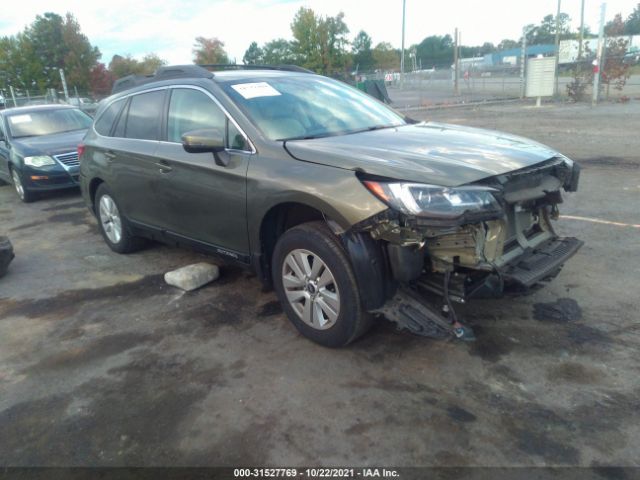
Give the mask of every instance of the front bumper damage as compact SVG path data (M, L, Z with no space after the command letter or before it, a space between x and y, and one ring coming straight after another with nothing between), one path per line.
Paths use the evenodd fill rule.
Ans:
M532 291L558 274L564 263L576 253L584 243L575 238L557 236L551 222L558 218L558 206L562 201L561 190L576 191L579 180L579 168L562 158L555 157L538 165L488 179L475 183L497 189L496 197L504 210L502 214L482 217L465 216L454 224L437 223L427 218L412 217L388 210L358 226L360 231L367 232L376 241L381 241L396 293L377 311L415 333L436 337L450 321L442 312L442 306L451 313L451 301L463 303L472 298L495 298L508 294L522 294ZM439 305L421 300L435 295L443 303Z

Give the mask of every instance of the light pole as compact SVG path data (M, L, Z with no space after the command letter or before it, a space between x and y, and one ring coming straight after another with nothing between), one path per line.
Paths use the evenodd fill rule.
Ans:
M554 94L557 98L558 94L559 86L558 64L559 66L559 50L560 28L561 0L558 0L558 3L556 19L555 45L555 73L554 71L555 79L555 83Z
M401 90L404 86L404 67L405 45L405 18L406 4L406 0L403 0L402 13L402 34L401 49L400 80L400 84Z

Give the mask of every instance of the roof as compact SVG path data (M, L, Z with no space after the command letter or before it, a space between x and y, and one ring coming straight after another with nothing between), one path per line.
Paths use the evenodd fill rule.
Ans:
M293 72L308 74L313 72L298 66L290 65L231 65L208 64L204 65L183 65L165 66L158 68L153 75L130 75L117 80L113 85L112 94L118 93L139 86L168 80L189 78L190 79L216 79L221 78L227 80L258 77L277 73L289 75Z
M6 109L0 111L0 114L4 115L8 115L16 113L27 113L40 111L44 110L65 109L71 109L78 110L78 108L70 105L64 104L48 104L46 105L38 105L28 106L14 107Z

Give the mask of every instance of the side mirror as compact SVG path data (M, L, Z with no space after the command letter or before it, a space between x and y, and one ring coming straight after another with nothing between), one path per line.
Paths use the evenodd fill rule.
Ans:
M222 158L218 153L224 151L225 147L225 135L222 129L213 128L190 131L183 134L181 138L184 150L190 153L204 153L209 152L213 153L216 164L220 166L227 166L229 162L229 158Z
M184 150L190 153L219 152L225 149L224 132L220 129L204 129L186 132L181 138Z

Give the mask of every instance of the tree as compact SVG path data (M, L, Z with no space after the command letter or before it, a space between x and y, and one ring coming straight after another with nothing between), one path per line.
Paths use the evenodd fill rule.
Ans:
M399 70L400 66L400 55L397 50L392 47L392 45L386 42L381 42L373 49L372 54L376 68L382 70Z
M624 28L624 35L633 35L640 34L640 3L638 3L632 13L627 17Z
M624 62L623 58L627 50L629 42L626 38L619 38L623 35L626 26L622 18L621 14L617 14L614 18L606 27L606 34L607 36L605 62L602 66L602 83L607 85L607 96L611 85L616 89L621 91L630 75L630 65Z
M322 17L309 8L301 7L296 14L291 24L291 28L294 39L292 43L294 52L304 67L324 74L332 74L343 70L347 67L349 59L346 50L347 41L346 34L350 31L344 22L344 15L341 11L336 17Z
M3 73L3 81L20 88L43 90L49 88L61 89L62 85L58 69L63 69L69 86L76 86L81 89L88 89L90 72L101 55L98 49L90 44L87 38L81 31L79 24L69 12L64 18L54 13L46 13L42 16L37 16L34 22L17 35L3 38L0 50L0 69Z
M520 42L518 41L513 40L509 39L503 39L496 47L498 51L507 50L520 47Z
M529 45L542 44L551 44L555 43L556 23L556 16L550 14L545 16L538 26L532 25L527 25L527 42ZM571 33L570 26L571 19L569 15L565 13L560 13L559 18L559 23L560 39L566 39L573 38L575 35Z
M354 39L352 45L353 63L359 71L368 71L373 68L374 62L372 48L372 38L364 31L362 29Z
M103 97L110 94L114 81L114 76L106 67L104 63L98 63L91 69L89 80L89 87L92 94L96 97Z
M285 39L280 38L271 41L265 44L262 49L263 51L263 62L268 65L291 64L297 64L299 63L297 55L295 54L293 45Z
M243 63L247 65L251 65L260 64L264 63L264 53L262 49L258 45L254 40L246 51L243 57Z
M424 68L430 68L435 66L448 68L453 62L453 38L448 34L444 36L430 36L423 39L416 47L416 51L417 61L422 64Z
M195 39L195 43L192 52L194 56L194 64L225 64L229 63L229 58L224 48L225 44L216 37L208 38L200 36Z
M114 79L122 78L122 77L133 74L142 75L152 74L161 66L166 65L167 62L153 53L151 53L144 56L140 62L129 54L125 56L115 55L113 56L108 68Z

